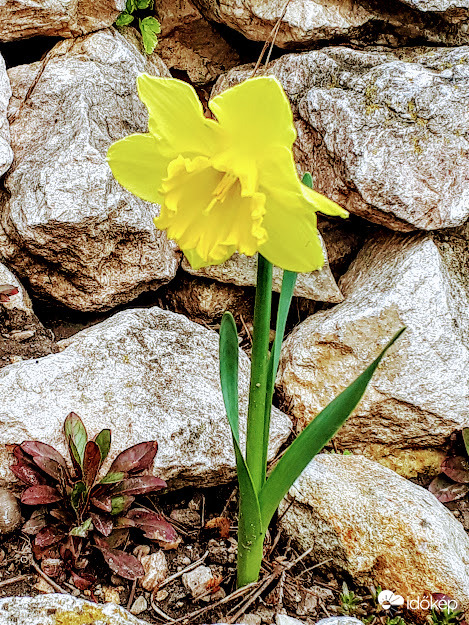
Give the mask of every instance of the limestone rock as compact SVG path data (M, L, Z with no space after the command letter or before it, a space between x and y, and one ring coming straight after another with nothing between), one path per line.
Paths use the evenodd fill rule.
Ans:
M19 502L12 492L4 488L0 488L0 534L7 534L15 530L20 526L22 518Z
M161 306L175 312L181 313L193 320L202 323L220 322L224 312L230 310L238 321L242 315L245 322L252 320L254 304L254 289L249 290L235 285L212 281L207 279L190 276L181 272L168 286L161 289L161 294L159 298Z
M390 589L409 600L436 592L445 593L460 603L466 611L469 607L469 539L462 526L446 508L429 492L376 463L360 456L344 456L337 454L323 454L313 460L292 487L280 506L280 525L287 536L292 538L302 552L313 546L312 556L316 562L331 558L330 566L347 571L358 583L379 585L384 589Z
M413 41L427 40L432 42L453 45L468 41L467 24L469 17L469 5L467 0L408 0L376 3L371 0L331 0L291 0L285 10L285 0L232 0L226 3L215 0L193 0L206 17L216 22L224 24L240 32L250 40L266 41L280 18L280 26L275 42L281 48L303 48L327 42L347 41L354 44L407 45Z
M358 51L343 47L286 55L270 64L267 73L278 77L291 100L296 120L298 136L295 146L295 155L300 171L313 171L315 188L354 213L374 222L396 230L409 231L416 229L432 230L459 226L469 219L469 189L467 183L467 173L469 166L469 140L465 129L469 128L469 45L451 49L419 48L399 51ZM252 70L242 67L230 72L217 83L214 92L219 92L246 78Z
M256 282L257 260L257 255L250 257L236 253L231 258L221 265L209 266L196 270L192 269L187 259L183 258L182 268L193 275L208 277L225 283L229 283L241 286L255 286ZM343 298L329 267L327 260L327 252L323 244L326 261L323 269L306 274L298 274L294 295L300 297L321 301L335 303L341 302ZM281 290L283 271L277 267L273 269L273 290L277 292Z
M10 137L9 126L7 118L7 109L11 94L11 89L9 79L7 74L6 67L3 57L0 54L0 177L8 170L13 160L13 153L10 146Z
M117 17L125 8L126 0L42 0L38 2L31 2L31 0L0 0L0 7L2 18L0 22L0 41L9 41L37 36L76 37L111 25Z
M220 388L218 360L218 334L179 315L154 307L147 309L133 309L122 312L61 342L62 352L44 358L11 365L0 370L0 418L5 424L0 433L0 478L7 480L12 478L7 469L9 459L5 452L5 445L26 440L40 440L52 445L64 454L63 421L68 412L73 411L82 417L91 437L104 428L111 428L113 440L111 453L115 456L125 448L146 440L157 439L159 447L154 466L154 474L168 481L173 488L195 484L207 486L223 483L234 478L235 468L230 431L226 417ZM290 434L291 422L279 410L273 409L271 458ZM249 359L240 351L240 413L245 419L249 384ZM240 430L244 433L245 422L241 419Z
M143 71L155 75L168 76L168 71L161 61L145 59L131 41L110 29L56 45L42 62L29 67L14 67L9 72L14 94L10 119L10 126L15 162L5 179L6 194L0 199L2 214L0 234L0 253L20 276L27 276L31 286L38 295L57 300L68 307L83 310L106 309L133 299L143 291L156 288L174 277L180 259L174 245L152 225L156 207L133 196L115 181L105 160L107 149L112 142L132 132L146 132L147 114L137 95L135 78Z
M29 358L37 356L43 356L55 351L53 334L42 325L33 310L31 301L24 287L12 272L0 262L0 285L10 285L18 289L18 293L9 297L8 302L0 302L0 366L11 363L13 358Z
M167 578L169 570L167 560L164 551L161 550L141 557L141 562L145 572L144 576L139 581L140 586L149 592L155 592L163 581Z
M0 599L0 625L16 625L26 623L30 625L70 625L74 623L92 623L96 625L147 625L147 621L138 619L122 608L112 603L101 605L83 600L68 594L48 594L34 597L7 597Z
M468 378L469 362L469 320L467 314L469 303L469 224L462 228L435 235L401 235L383 236L366 244L339 284L345 296L344 302L327 311L318 312L296 327L284 343L277 382L285 404L294 418L297 428L301 429L323 408L361 373L398 329L406 326L407 330L391 349L371 381L363 399L335 439L349 449L361 450L378 459L381 447L393 451L429 451L443 447L452 432L469 426Z
M199 12L189 0L157 0L155 7L159 19L162 25L162 32L159 36L157 52L170 69L186 72L191 82L197 85L202 85L214 81L218 76L239 64L240 60L238 54L234 49Z

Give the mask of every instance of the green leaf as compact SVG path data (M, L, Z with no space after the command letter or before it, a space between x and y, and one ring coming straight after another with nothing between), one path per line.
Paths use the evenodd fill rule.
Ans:
M86 491L86 487L84 483L80 481L81 482L77 482L73 488L70 498L71 504L75 511L79 509L82 498L82 496Z
M151 8L150 5L152 5L153 1L154 0L137 0L137 8L140 10Z
M95 441L99 448L101 456L101 464L105 460L109 452L111 444L111 431L108 429L104 429L95 437Z
M127 0L126 5L126 9L124 10L128 13L131 13L137 10L137 0Z
M92 522L91 518L89 518L81 525L74 528L70 531L70 535L79 537L84 538L86 537L89 530L92 529Z
M65 418L64 428L65 436L70 449L71 454L79 465L83 468L83 460L85 447L88 439L86 429L82 421L78 415L72 412Z
M232 313L225 312L222 319L220 330L220 375L223 398L232 435L235 454L241 502L240 508L243 512L239 520L239 533L249 541L253 541L261 533L260 511L258 498L255 492L252 478L240 448L239 437L238 375L238 361L239 355L238 336L235 322Z
M122 12L118 17L115 22L115 26L121 27L126 26L132 23L134 19L134 16L126 12Z
M275 381L277 373L281 348L284 336L286 323L290 307L297 276L295 272L285 270L283 274L282 286L278 306L276 325L276 331L268 366L264 423L264 435L262 451L263 453L264 478L267 465L267 456L270 428L270 421Z
M117 483L123 480L125 476L126 475L122 472L111 472L102 478L102 480L98 483L103 484L110 484Z
M147 54L151 54L156 47L157 43L157 35L161 30L160 24L156 18L150 16L139 20L139 25L143 40L144 49Z
M303 176L302 179L302 183L312 189L313 187L313 180L312 176L310 172L306 172Z
M316 416L313 420L293 442L279 461L272 471L259 496L262 525L266 526L270 521L281 500L291 486L316 454L319 453L340 428L357 405L362 397L372 376L386 352L406 329L402 328L393 338L378 356L358 378Z
M134 497L127 495L118 495L111 498L111 515L117 515L121 513L128 508L130 504L134 501Z

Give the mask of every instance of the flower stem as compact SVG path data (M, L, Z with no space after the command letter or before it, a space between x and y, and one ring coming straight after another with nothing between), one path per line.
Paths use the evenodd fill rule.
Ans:
M257 279L253 327L253 333L251 367L251 375L246 443L246 463L251 474L255 491L259 493L265 481L265 473L263 460L264 422L268 366L272 288L272 264L259 254L258 258Z

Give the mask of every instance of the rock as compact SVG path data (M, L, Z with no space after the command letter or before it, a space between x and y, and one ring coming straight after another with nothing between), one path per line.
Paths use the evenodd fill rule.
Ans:
M189 0L156 0L155 10L162 25L162 32L158 37L158 54L171 69L186 72L191 82L197 85L202 85L214 81L218 76L239 64L240 60L238 54L235 50L200 13Z
M251 320L254 306L254 289L248 290L235 285L212 281L207 279L189 276L181 271L177 277L159 292L159 301L161 306L175 312L181 313L193 320L202 323L219 322L225 310L231 310L238 320L241 315L244 320Z
M287 536L292 538L300 552L313 547L312 557L318 562L331 558L330 566L347 571L357 583L366 585L372 583L400 594L407 600L437 592L444 593L458 601L465 611L469 606L469 539L462 526L444 506L429 492L376 463L361 456L333 454L322 454L312 461L292 487L280 506L280 526Z
M12 272L0 262L0 285L10 285L18 289L18 293L9 297L9 301L0 302L0 367L10 363L17 358L29 358L47 355L56 350L53 333L44 327L34 313L31 301L23 286Z
M276 625L302 625L305 623L304 622L298 619L282 614L276 614L275 619Z
M209 567L201 565L196 568L182 575L182 581L184 586L191 594L194 599L196 599L207 591L208 583L213 579L213 573Z
M242 625L261 625L262 619L260 616L254 613L248 613L243 615L240 619L239 624Z
M15 162L5 178L5 186L10 195L4 194L0 201L2 216L0 235L0 253L21 276L27 276L31 286L38 295L56 300L68 307L84 311L106 309L131 300L145 290L154 289L174 278L179 260L175 245L167 240L165 234L155 229L152 220L157 207L133 196L115 181L105 160L107 149L112 142L132 132L145 132L147 124L146 109L137 97L136 76L143 71L154 75L167 76L169 72L157 57L145 58L131 41L109 28L76 40L59 42L39 65L12 68L9 73L15 95L12 103L10 126Z
M0 534L7 534L13 531L19 527L22 519L19 503L16 497L8 489L0 488Z
M315 188L354 213L374 222L396 230L409 231L416 229L432 230L459 226L469 219L469 193L467 183L467 172L469 165L469 150L465 136L461 129L469 127L469 45L451 49L420 48L395 51L358 51L343 47L322 49L300 54L285 55L270 64L267 73L276 75L282 83L292 102L298 134L295 150L299 171L313 171ZM244 67L230 72L216 84L214 94L247 77L252 69Z
M166 557L163 551L159 550L157 552L147 555L141 557L141 562L145 572L145 575L139 580L139 584L146 590L153 593L166 578L168 575L168 565Z
M76 37L111 25L124 9L126 4L125 0L76 0L43 0L39 2L31 2L31 0L8 0L2 3L2 18L0 22L0 41L6 42L35 36Z
M28 625L81 625L86 623L100 625L147 625L146 621L138 619L122 608L112 603L101 605L80 599L67 594L48 594L43 596L27 597L21 597L13 596L0 599L0 625L17 625L21 623L28 623Z
M154 474L168 481L173 488L197 484L204 487L230 481L236 475L230 430L225 414L219 379L218 352L218 334L179 315L154 307L147 309L132 309L121 312L101 323L80 332L59 344L63 351L39 360L23 361L0 370L0 422L6 422L0 431L0 479L10 480L5 445L26 440L41 440L54 446L62 453L66 453L63 432L63 420L71 410L80 415L92 437L103 428L111 428L113 440L108 462L127 447L148 440L156 439L160 443L154 466ZM277 408L272 410L271 459L289 436L291 423ZM240 431L244 437L249 381L249 359L240 350Z
M147 610L148 608L148 604L146 598L142 595L140 595L140 596L136 598L132 605L130 609L130 613L134 615L138 615Z
M102 589L103 598L106 603L115 603L116 605L120 605L121 601L119 592L117 588L110 586L103 586Z
M278 47L294 49L324 45L324 41L340 43L346 41L355 44L406 45L423 40L450 45L456 45L468 41L467 24L469 16L469 6L466 0L451 1L447 0L403 0L404 4L400 2L375 3L371 1L356 2L349 0L338 2L327 0L291 0L285 10L285 2L277 0L237 0L226 2L215 0L194 0L194 3L207 18L235 29L249 39L260 41L268 41L275 24L281 20L275 42Z
M191 529L195 529L200 526L201 522L201 517L199 513L191 510L187 508L178 508L171 511L170 518L180 524L184 525L191 526ZM187 565L190 561L186 563Z
M432 469L438 456L432 450L443 449L450 434L469 425L467 372L469 368L469 320L467 314L469 303L468 265L469 261L469 223L462 228L435 235L403 235L381 236L365 245L339 284L345 296L345 302L327 311L318 312L296 327L284 343L277 381L285 405L293 416L298 430L302 428L361 373L398 329L407 326L405 333L391 349L371 381L363 399L335 439L346 448L361 451L377 459L382 455L394 454L397 461L403 450L428 454ZM409 466L395 467L405 474ZM413 460L423 462L425 456Z
M209 266L197 270L193 270L187 260L183 257L182 268L193 275L208 277L225 283L229 283L241 286L256 286L257 256L249 257L236 253L227 261L221 265ZM323 244L326 261L323 269L306 274L298 274L294 296L332 303L342 302L343 297L333 277L327 261L327 250ZM277 267L273 269L273 289L278 293L281 289L283 271Z
M324 618L318 621L315 625L363 625L363 622L356 618L348 616L341 616L339 617L332 617Z
M7 109L11 94L11 89L5 63L3 58L0 53L0 177L8 170L13 160L13 153L10 144L10 135L9 126L7 118Z

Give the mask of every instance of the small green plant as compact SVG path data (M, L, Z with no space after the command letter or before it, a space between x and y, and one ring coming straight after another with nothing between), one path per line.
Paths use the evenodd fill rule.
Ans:
M118 17L115 23L117 27L127 26L133 23L137 17L140 31L142 36L144 48L147 54L151 54L155 49L158 41L157 36L161 31L161 26L158 20L152 15L143 16L148 10L152 10L154 6L154 0L127 0L125 9ZM142 18L134 14L136 13L142 15Z
M469 490L469 428L464 428L461 432L465 450L465 455L449 456L444 459L441 468L442 473L433 480L428 487L430 492L435 495L440 502L445 503L462 498L468 494Z
M404 619L400 616L390 617L388 616L386 619L385 625L406 625L406 623Z
M432 625L453 625L462 621L463 617L463 612L458 609L452 609L448 606L437 609L438 608L432 608L429 620Z
M352 616L363 615L367 613L360 607L363 602L363 598L355 593L356 592L350 590L345 582L343 582L342 591L339 596L339 600L340 604L339 609L340 614L344 616Z
M34 556L40 560L54 558L61 563L55 567L57 576L68 570L76 587L83 589L93 586L96 580L87 570L93 550L99 551L111 570L127 579L133 580L144 575L143 567L137 558L118 548L127 542L130 528L139 528L148 539L156 541L163 549L178 546L178 537L173 527L160 516L144 508L132 507L136 495L147 494L165 488L166 484L162 479L143 473L151 467L157 451L157 441L144 442L127 449L117 456L106 474L100 478L100 470L110 450L112 433L107 429L101 431L93 440L89 440L85 427L79 416L72 412L65 419L64 429L72 464L68 465L64 457L50 445L36 441L26 441L14 447L15 464L11 467L12 471L27 487L22 494L21 502L34 510L22 531L34 538L32 544Z

